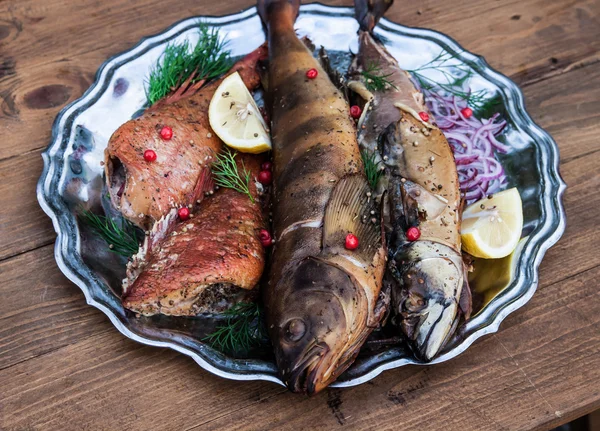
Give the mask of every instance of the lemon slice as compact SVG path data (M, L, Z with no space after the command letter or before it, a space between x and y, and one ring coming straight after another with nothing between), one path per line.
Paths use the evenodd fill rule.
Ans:
M470 205L463 211L461 234L463 250L476 257L491 259L503 258L513 252L519 242L523 225L522 202L518 191L515 187L495 194L490 198L485 198Z
M271 149L271 142L266 124L252 96L237 71L224 79L215 92L211 101L208 112L210 125L213 130L225 144L241 152L252 153L261 153Z

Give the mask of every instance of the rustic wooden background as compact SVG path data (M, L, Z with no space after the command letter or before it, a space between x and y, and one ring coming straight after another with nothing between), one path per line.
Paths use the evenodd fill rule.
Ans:
M142 346L120 335L103 314L86 304L82 293L59 272L53 259L54 230L36 202L35 187L42 168L41 152L49 142L52 121L60 109L77 98L91 85L96 70L106 58L132 47L141 37L156 33L180 19L199 14L222 15L254 5L251 0L219 1L199 0L0 0L0 430L75 429L139 430L162 429L298 429L511 430L548 429L600 407L600 232L598 228L600 204L600 0L474 0L466 1L422 0L415 2L398 0L387 17L410 26L428 27L449 34L470 51L483 55L491 64L523 87L529 112L558 142L561 152L561 172L569 187L565 197L568 227L563 239L547 253L540 271L540 288L529 304L505 320L499 333L483 338L457 359L433 367L406 367L384 373L369 383L350 389L329 389L312 399L292 394L272 383L227 381L205 372L190 359L172 351ZM327 3L350 5L348 0Z

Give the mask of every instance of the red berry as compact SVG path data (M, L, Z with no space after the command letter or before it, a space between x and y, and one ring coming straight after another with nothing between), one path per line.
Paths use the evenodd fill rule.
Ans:
M190 211L187 207L183 207L178 210L178 215L180 219L180 220L184 221L190 218Z
M273 241L271 235L268 230L262 228L259 232L259 239L261 243L264 247L268 247L272 245Z
M163 140L170 140L173 136L173 132L172 128L168 126L165 126L161 129L160 134Z
M470 118L473 114L472 108L466 107L461 110L461 114L466 118Z
M422 111L418 113L420 117L424 122L428 122L429 120L429 114L426 112Z
M414 241L418 240L421 234L419 229L416 227L410 227L406 232L406 236L409 242L410 241Z
M350 109L350 113L351 117L356 118L354 119L359 119L361 115L362 111L362 109L357 105L353 105Z
M258 175L258 181L262 184L266 186L270 185L272 182L272 175L271 171L265 170L261 170Z
M144 159L148 162L153 162L157 159L157 155L154 150L149 149L144 151Z
M357 237L353 234L349 234L346 236L345 243L345 248L349 250L355 250L359 245L359 241Z
M268 161L261 164L261 170L266 171L271 171L272 169L272 162L271 162Z
M317 69L313 68L311 69L309 69L306 73L306 77L309 79L315 79L318 75L318 73Z

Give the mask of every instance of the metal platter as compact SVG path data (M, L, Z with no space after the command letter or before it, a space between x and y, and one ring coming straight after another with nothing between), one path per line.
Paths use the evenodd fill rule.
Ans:
M143 108L146 102L145 85L149 70L170 42L197 39L197 24L199 20L220 28L228 40L233 55L242 55L256 48L265 38L256 10L252 8L236 14L220 17L193 17L177 23L162 33L142 40L137 46L106 61L97 72L95 82L82 97L63 109L55 120L51 143L43 154L44 169L37 187L37 194L41 207L52 219L57 235L55 255L58 266L67 277L82 289L88 303L104 312L123 335L147 345L172 348L193 358L202 368L222 377L239 380L267 380L280 383L273 357L266 351L250 352L247 358L228 357L200 341L216 326L214 317L175 318L166 316L138 317L123 308L119 297L125 262L120 257L108 252L105 245L76 220L76 209L102 206L102 154L112 133ZM538 282L538 267L547 249L559 239L565 229L565 218L561 200L565 185L558 172L559 156L557 146L548 134L535 124L525 110L522 92L512 81L489 67L483 58L467 52L449 37L431 30L405 27L383 19L375 30L404 69L414 69L430 61L443 50L451 54L457 63L474 71L468 83L472 89L501 99L500 111L508 124L498 139L512 148L508 154L498 156L508 176L508 187L518 187L523 201L524 221L524 237L512 257L502 262L505 279L500 285L481 282L474 285L478 299L474 317L461 328L439 357L425 366L449 360L463 352L478 338L496 331L507 315L526 304L535 292ZM324 46L342 67L357 48L357 28L352 9L312 4L302 6L296 25L299 34L309 36L316 46ZM409 364L421 364L403 347L395 347L375 353L364 352L333 386L352 386L370 380L385 370Z

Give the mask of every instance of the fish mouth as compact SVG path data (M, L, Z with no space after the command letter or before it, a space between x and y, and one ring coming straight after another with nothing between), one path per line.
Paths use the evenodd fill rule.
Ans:
M106 161L107 165L107 169L109 176L109 186L111 193L116 198L114 199L120 200L123 194L126 183L126 171L125 167L121 161L118 157L111 157Z
M292 369L288 375L284 375L283 379L291 391L298 393L306 393L311 396L324 387L323 383L318 380L325 370L325 360L330 350L326 343L322 342L315 344L304 354L302 358Z
M420 323L411 346L416 357L420 360L427 362L431 361L442 349L450 339L458 325L457 312L457 304L453 301L449 303L436 303L437 308L441 308L441 310L433 310L425 314Z

